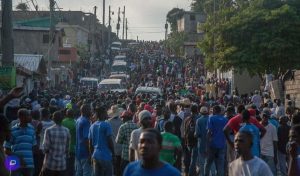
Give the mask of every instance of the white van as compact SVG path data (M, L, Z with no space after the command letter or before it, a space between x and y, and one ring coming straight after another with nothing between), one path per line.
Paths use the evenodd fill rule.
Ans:
M98 85L98 90L101 92L111 91L116 92L126 92L126 87L125 89L122 83L122 80L120 79L105 79L101 81Z
M156 95L162 96L163 94L162 90L160 88L156 87L147 87L141 86L137 88L135 92L136 96L138 94L143 94L145 93L154 95L158 96Z
M121 79L123 83L124 82L127 82L128 78L129 80L129 75L122 73L120 74L113 74L108 77L111 79Z
M121 49L122 43L120 42L112 42L111 46L111 50L120 51Z
M128 68L127 67L127 62L123 61L114 61L111 68L111 74L114 74L127 73Z
M83 88L97 88L98 82L99 84L99 80L98 78L90 77L84 77L80 79L80 86Z
M125 55L118 55L114 57L114 61L122 61L127 62L127 59Z

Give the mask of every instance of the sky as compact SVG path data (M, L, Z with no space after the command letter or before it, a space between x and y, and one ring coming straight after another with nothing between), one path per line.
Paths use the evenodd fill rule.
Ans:
M121 11L123 11L123 7L126 6L126 16L128 20L128 39L136 39L138 35L139 40L157 40L164 39L165 33L164 25L165 25L167 12L168 13L172 8L177 7L189 11L190 9L191 0L106 0L106 25L108 25L108 7L110 4L111 10L115 13L112 17L112 31L116 33L117 15L118 11L118 7L121 7ZM102 24L102 16L103 0L55 0L62 11L73 10L80 10L86 12L93 12L93 7L96 6L98 7L97 16ZM48 10L49 0L32 0L38 4L40 10ZM30 0L18 0L14 2L14 6L19 2L28 2L31 10L34 10L33 6ZM122 31L119 33L122 34Z

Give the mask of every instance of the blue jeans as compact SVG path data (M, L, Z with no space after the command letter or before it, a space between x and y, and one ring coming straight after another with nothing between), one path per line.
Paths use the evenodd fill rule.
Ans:
M261 159L262 159L267 163L271 170L274 176L275 174L276 176L277 171L276 173L276 168L274 160L274 157L271 156L261 155Z
M94 176L112 176L113 174L113 170L112 161L98 160L93 159L93 172Z
M189 148L189 149L191 153L191 159L189 169L189 175L196 175L196 165L198 157L198 150L197 146L193 146L195 147Z
M279 151L278 152L278 161L280 172L282 176L287 176L287 169L288 171L287 165L288 167L287 162L288 164L287 159L287 155Z
M91 176L92 171L90 163L91 162L87 159L79 159L75 158L75 175L78 176Z
M198 154L199 160L198 158L199 164L199 176L204 176L205 174L205 165L207 158L206 154L202 153L200 153ZM216 168L214 163L212 163L210 171L210 174L211 176L216 175Z
M209 176L211 169L211 167L213 163L214 162L216 166L217 174L219 176L224 176L225 157L226 148L220 149L210 147L208 150L208 156L205 164L205 168L204 173L205 171L205 176Z

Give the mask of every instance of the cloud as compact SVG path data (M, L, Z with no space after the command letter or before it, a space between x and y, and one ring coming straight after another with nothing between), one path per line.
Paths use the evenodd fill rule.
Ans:
M164 26L166 19L166 15L171 9L175 7L182 8L186 10L190 9L191 0L106 0L106 22L108 22L108 6L111 5L111 9L116 13L112 17L112 23L113 31L115 31L115 26L117 22L117 15L118 7L121 7L121 11L123 11L123 6L126 5L126 16L128 19L130 36L133 35L135 40L137 34L140 39L149 40L158 40L164 38ZM57 4L64 10L81 10L87 12L93 12L93 7L96 6L98 7L98 17L102 22L102 0L85 0L81 1L67 0L57 0ZM48 0L37 0L39 7L44 10L48 10ZM155 33L160 32L162 33Z

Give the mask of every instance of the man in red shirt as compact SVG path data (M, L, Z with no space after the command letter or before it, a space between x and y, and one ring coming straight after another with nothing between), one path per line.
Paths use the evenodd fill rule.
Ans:
M225 135L227 141L229 145L233 148L234 146L233 142L230 137L230 133L233 131L235 135L238 132L240 128L243 124L241 113L245 109L244 105L239 105L237 109L238 113L237 115L230 119L224 128L223 131ZM266 132L266 130L258 121L255 117L250 117L249 122L256 126L260 131L261 135L260 137L262 138Z

